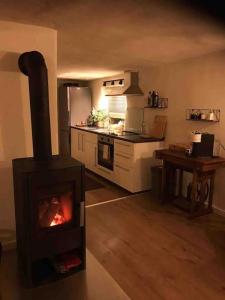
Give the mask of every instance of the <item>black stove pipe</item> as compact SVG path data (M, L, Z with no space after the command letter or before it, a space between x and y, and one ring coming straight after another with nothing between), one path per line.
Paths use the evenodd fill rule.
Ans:
M49 107L48 82L48 76L47 69L43 55L37 51L32 51L30 52L26 52L20 55L18 63L21 72L26 75L29 79L29 85L30 101L31 117L32 129L33 147L34 159L39 160L48 160L52 158L51 137Z

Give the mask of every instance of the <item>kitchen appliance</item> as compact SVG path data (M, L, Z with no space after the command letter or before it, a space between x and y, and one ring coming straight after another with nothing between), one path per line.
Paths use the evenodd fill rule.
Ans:
M196 132L198 133L193 133L192 138L192 156L195 157L211 157L213 156L214 140L214 135L212 134L204 133L200 133Z
M132 95L139 96L143 96L144 94L140 87L139 86L139 74L138 72L134 72L126 71L124 74L123 83L125 84L121 85L115 85L114 82L122 79L115 78L113 81L113 79L110 81L105 81L103 82L103 86L105 90L105 95L108 96L119 96L123 95L128 96ZM111 82L112 84L109 85L105 83L107 82Z
M59 87L58 96L58 105L59 139L59 153L62 155L70 155L70 126L78 125L83 123L81 122L86 122L87 118L90 114L91 110L91 95L90 88L86 87L79 87L75 84L73 85L70 83L65 83Z
M114 140L113 138L102 135L98 135L98 165L110 170L113 170L114 154Z

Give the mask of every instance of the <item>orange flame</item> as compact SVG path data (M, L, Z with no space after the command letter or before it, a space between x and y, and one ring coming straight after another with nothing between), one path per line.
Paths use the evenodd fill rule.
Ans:
M65 220L63 216L57 213L56 214L53 219L53 220L50 225L50 226L54 226L62 224L66 221Z

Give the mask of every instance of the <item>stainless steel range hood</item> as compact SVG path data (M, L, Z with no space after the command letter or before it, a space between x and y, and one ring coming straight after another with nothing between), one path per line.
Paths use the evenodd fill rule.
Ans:
M143 91L140 89L139 84L139 76L138 72L125 72L124 75L124 82L125 82L124 86L114 86L113 84L105 87L105 96L140 96L144 95ZM112 80L111 80L112 82L114 81Z
M138 72L131 72L130 75L130 85L123 93L123 95L142 95L144 94L142 90L140 89L139 84L139 76Z

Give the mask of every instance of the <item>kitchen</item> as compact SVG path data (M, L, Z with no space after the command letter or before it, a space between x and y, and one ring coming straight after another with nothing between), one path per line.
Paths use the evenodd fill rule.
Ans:
M2 95L0 114L1 123L0 214L0 240L3 245L0 278L4 286L0 296L7 299L49 299L125 299L224 299L224 250L225 206L224 163L225 151L224 84L225 42L224 27L217 14L204 12L193 4L193 11L184 1L140 1L126 0L119 3L94 0L85 2L56 3L32 1L30 5L24 1L0 4L1 26L0 32L1 48L0 80ZM47 138L48 144L52 144L52 162L60 152L60 159L74 161L71 165L36 162L41 167L31 169L36 173L44 167L54 169L56 175L44 171L23 182L29 186L23 196L19 197L19 210L25 212L17 222L27 224L18 236L16 232L13 188L12 161L22 157L27 161L33 161L32 133L37 133L49 126L40 126L40 130L32 131L30 110L28 77L22 68L18 69L18 60L21 54L35 49L42 54L47 67L49 90L41 79L44 95L49 94L49 118L51 125L51 140ZM15 246L17 236L24 241L23 245L29 255L22 255L32 267L28 271L28 277L35 283L45 282L45 275L51 280L65 278L55 283L50 283L37 289L25 290L18 282ZM38 246L27 247L27 242L33 242ZM84 272L85 264L85 253L87 257L87 268ZM26 169L26 176L30 177L31 171ZM25 177L17 176L18 183ZM64 216L64 203L68 214ZM33 197L26 197L31 190ZM46 188L37 190L43 184Z
M70 103L70 112L66 113L70 120L71 128L71 136L68 136L68 142L71 138L71 156L83 162L88 169L105 178L119 185L125 189L133 193L151 189L151 169L157 162L154 158L154 151L163 147L163 141L165 137L166 123L166 117L162 117L152 125L153 129L148 132L143 132L144 118L145 110L150 109L146 103L146 108L138 107L129 107L130 97L135 97L138 101L144 95L138 84L138 72L125 72L124 74L120 74L112 79L103 80L101 91L102 97L98 106L98 110L91 107L91 91L86 87L72 87L69 83L67 90L68 99L64 99L65 103ZM58 120L65 120L65 117L61 116ZM101 128L96 127L97 123L101 125ZM62 149L65 144L65 140L62 139L63 142ZM58 111L65 111L64 108ZM59 98L59 102L64 100ZM152 99L148 99L149 104ZM162 111L166 110L163 106ZM62 88L65 88L65 82Z

